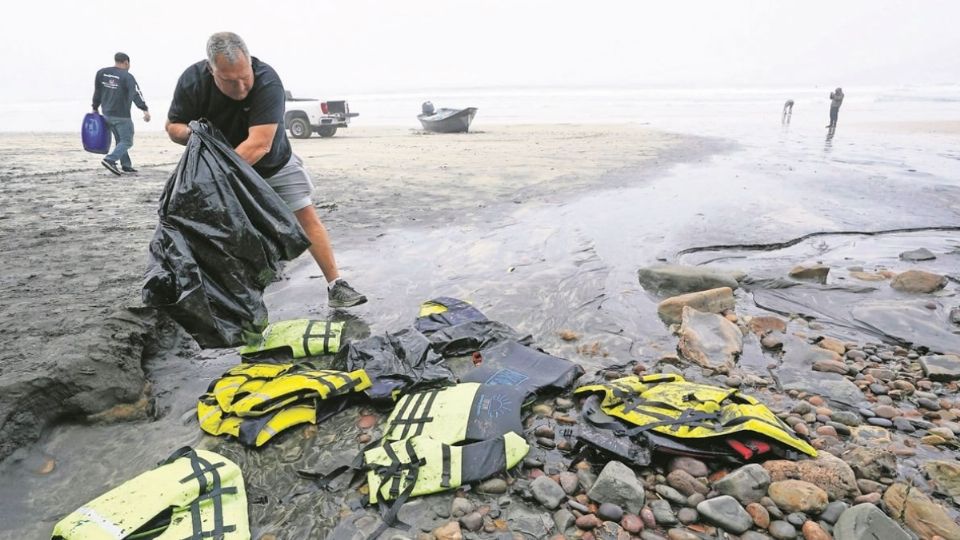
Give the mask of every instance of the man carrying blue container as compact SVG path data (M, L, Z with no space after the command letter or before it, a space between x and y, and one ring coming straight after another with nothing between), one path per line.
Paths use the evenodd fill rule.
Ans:
M130 61L128 54L119 52L114 55L116 65L100 69L96 75L92 106L95 113L102 106L103 114L116 142L115 148L102 159L101 164L113 173L119 176L124 172L135 173L128 151L133 146L134 126L130 115L131 103L135 104L143 113L144 122L150 122L150 114L134 76L129 73ZM121 167L116 166L119 160Z

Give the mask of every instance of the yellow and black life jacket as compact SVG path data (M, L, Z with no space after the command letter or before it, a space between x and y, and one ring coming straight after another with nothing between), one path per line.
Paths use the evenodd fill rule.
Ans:
M654 374L641 377L631 376L603 383L578 387L574 393L580 395L595 393L601 396L600 408L604 414L621 420L631 427L608 426L618 435L631 437L650 430L660 434L683 439L704 439L745 434L760 435L811 456L816 456L816 450L797 435L767 407L752 397L742 394L737 390L687 382L681 376L672 374Z
M363 370L348 372L323 369L312 363L306 362L298 364L242 364L232 368L209 386L208 392L199 398L197 412L201 428L210 435L230 435L238 438L244 445L260 447L277 434L296 425L321 421L342 409L346 404L344 396L364 390L370 386L370 380Z
M250 538L247 504L242 473L235 463L215 453L186 447L176 452L156 468L138 476L82 506L57 523L52 534L53 540L104 540L143 539L172 540L214 538L229 540L245 540Z
M333 354L339 351L345 323L306 319L273 322L265 328L260 339L252 344L238 348L239 355L246 357L253 357L265 352L278 351L289 351L292 359L297 359L306 357Z

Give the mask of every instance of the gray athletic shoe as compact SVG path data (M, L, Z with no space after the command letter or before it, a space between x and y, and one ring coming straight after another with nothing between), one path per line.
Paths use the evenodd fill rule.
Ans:
M344 280L338 278L333 287L328 290L328 306L336 308L344 308L359 305L367 302L367 298L354 289Z
M115 162L108 161L107 159L102 159L101 163L104 167L114 174L118 176L122 175L122 173Z

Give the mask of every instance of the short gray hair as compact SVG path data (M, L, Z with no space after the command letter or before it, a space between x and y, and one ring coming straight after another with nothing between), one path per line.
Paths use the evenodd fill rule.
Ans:
M226 60L232 64L238 61L241 54L250 62L250 56L246 44L240 36L232 32L218 32L209 37L206 48L208 61L213 64L218 55L222 55Z

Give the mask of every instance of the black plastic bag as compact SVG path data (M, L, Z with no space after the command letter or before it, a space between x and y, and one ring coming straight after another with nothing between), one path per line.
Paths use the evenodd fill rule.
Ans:
M528 396L550 393L555 393L568 389L584 372L581 366L572 362L526 346L520 343L508 341L480 350L481 360L479 366L466 372L461 378L461 382L477 382L487 384L497 384L517 386Z
M447 366L443 357L432 349L430 341L421 333L411 328L375 336L359 341L352 342L339 351L334 362L334 369L349 371L364 369L371 380L372 386L364 392L372 399L379 401L393 400L395 393L403 394L424 387L455 384L455 376Z
M215 127L202 122L190 122L192 133L180 161L167 183L159 202L159 224L149 247L149 259L142 291L143 301L146 305L163 309L205 348L238 346L249 337L257 337L268 322L268 313L262 299L263 290L280 270L280 262L299 256L310 244L295 217L282 200L254 169L239 157Z

